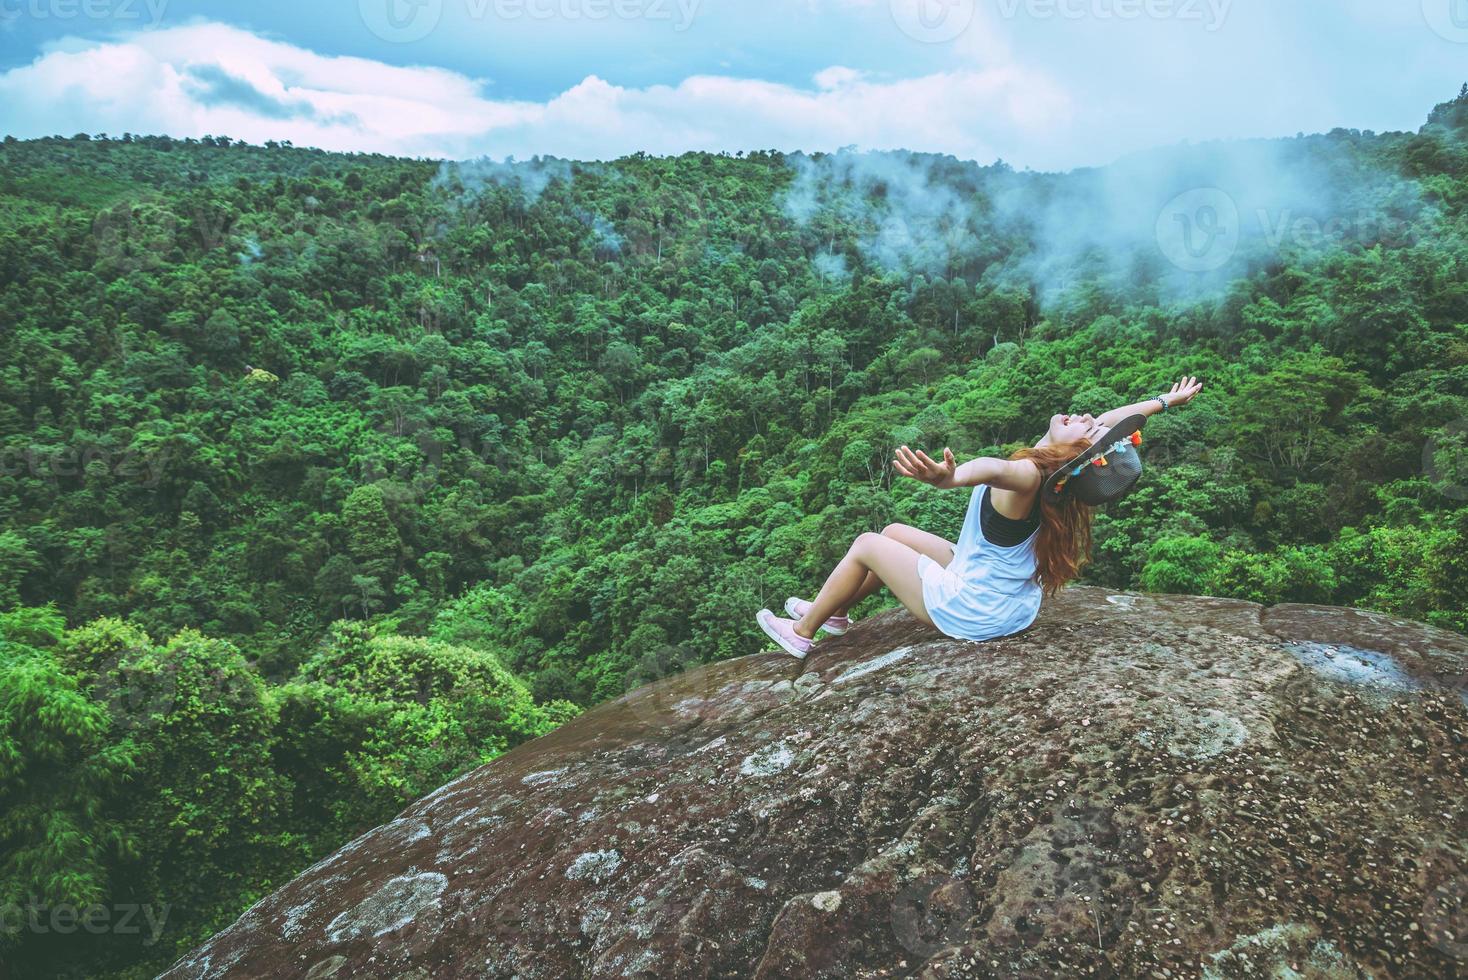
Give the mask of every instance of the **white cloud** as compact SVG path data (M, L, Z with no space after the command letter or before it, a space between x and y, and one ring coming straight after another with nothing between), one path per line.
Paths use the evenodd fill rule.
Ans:
M825 90L838 88L861 80L865 73L858 70L842 66L832 66L815 74L813 79L818 88Z
M608 158L640 150L661 154L687 150L889 148L939 151L984 161L1048 144L1055 130L1069 123L1073 109L1067 93L1047 78L990 55L974 64L912 78L882 78L848 67L832 66L816 74L811 87L716 75L693 75L674 85L622 87L593 75L544 102L490 99L480 81L452 71L428 67L400 67L361 58L328 56L222 24L207 23L139 33L106 42L57 44L28 65L0 73L0 130L22 137L78 132L163 133L178 136L224 135L257 143L276 138L334 150L363 150L437 157L557 155L578 158Z

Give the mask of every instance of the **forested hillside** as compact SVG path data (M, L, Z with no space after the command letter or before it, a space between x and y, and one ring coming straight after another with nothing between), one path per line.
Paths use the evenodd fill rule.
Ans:
M955 536L966 499L893 479L888 463L898 442L983 455L1034 442L1054 411L1101 411L1151 395L1186 371L1206 382L1198 400L1148 422L1143 487L1098 517L1092 585L1363 606L1468 631L1468 93L1437 107L1420 133L1335 132L1286 140L1184 147L1059 176L917 154L631 156L612 162L447 163L163 137L7 139L0 151L0 847L0 905L170 903L160 937L6 929L7 961L82 974L156 967L328 850L449 778L598 701L674 670L763 648L752 613L815 587L855 534L900 519ZM1216 229L1203 218L1172 248L1166 203L1199 188L1238 213L1223 262L1188 250Z

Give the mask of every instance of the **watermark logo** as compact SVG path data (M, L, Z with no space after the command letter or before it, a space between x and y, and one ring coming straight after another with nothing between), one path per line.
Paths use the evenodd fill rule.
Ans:
M442 16L443 0L358 0L359 12L364 25L380 39L390 43L411 43L427 37L438 25Z
M1468 874L1461 873L1451 858L1430 859L1428 865L1429 876L1436 882L1428 888L1421 915L1421 925L1425 939L1434 948L1456 959L1468 960Z
M165 264L178 236L178 220L171 212L153 205L124 205L101 211L93 222L92 230L99 266L108 272L117 275L158 268Z
M973 22L975 11L975 0L890 0L891 15L898 28L906 35L922 43L941 43L953 40L961 35Z
M1174 197L1162 209L1155 224L1155 236L1161 253L1177 267L1188 272L1208 272L1223 267L1233 256L1240 242L1240 220L1238 208L1232 197L1218 187L1203 187L1186 191Z
M975 903L971 888L965 880L940 872L931 872L920 877L903 888L894 899L891 912L891 923L895 937L904 948L918 957L931 957L943 949L966 941L970 938L968 923L975 913Z
M142 666L138 663L139 651L125 650L108 657L99 667L92 695L107 706L109 716L121 731L131 733L158 728L173 709L178 695L178 667L177 663Z
M683 730L690 722L706 720L719 714L723 686L727 681L716 668L704 667L696 651L680 644L660 644L646 652L622 677L623 703L628 713L649 729L649 733L664 732L671 734Z
M1468 499L1468 419L1458 418L1448 424L1426 441L1422 455L1423 470L1437 492L1450 499L1462 501Z
M1446 40L1456 43L1468 43L1468 0L1422 0L1422 10L1425 21L1434 32Z
M1441 678L1440 682L1445 690L1454 694L1463 702L1464 706L1468 708L1468 673Z

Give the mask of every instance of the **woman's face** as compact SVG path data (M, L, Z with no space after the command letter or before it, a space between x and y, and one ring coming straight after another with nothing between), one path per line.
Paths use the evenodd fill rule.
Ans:
M1089 413L1083 414L1058 414L1051 417L1048 434L1052 443L1065 443L1083 439L1093 442L1101 435L1104 427Z

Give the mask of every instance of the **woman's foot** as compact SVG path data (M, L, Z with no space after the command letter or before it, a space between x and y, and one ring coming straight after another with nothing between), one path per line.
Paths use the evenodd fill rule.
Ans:
M795 621L777 617L773 612L763 608L757 615L757 621L766 634L773 640L787 653L799 659L804 659L814 641L798 635L793 629Z
M832 635L837 636L844 634L850 627L849 616L834 616L829 618L819 628ZM797 620L805 616L812 604L808 601L794 597L789 597L785 604L786 612Z

